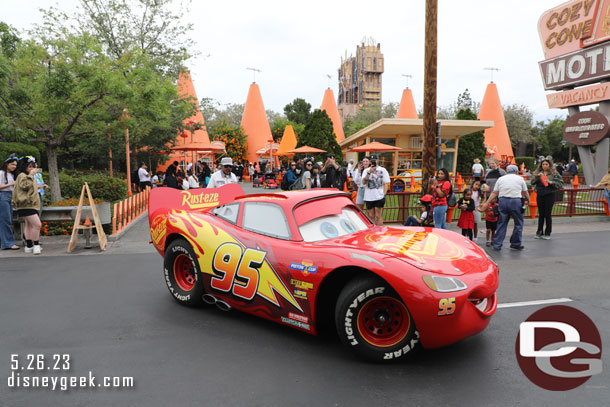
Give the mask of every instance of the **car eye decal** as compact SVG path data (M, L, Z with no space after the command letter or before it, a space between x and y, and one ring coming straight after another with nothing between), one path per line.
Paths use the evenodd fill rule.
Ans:
M354 233L356 230L355 226L348 220L344 219L341 219L340 223L344 230L348 232L349 233Z
M328 222L324 222L320 225L320 229L323 235L328 238L333 238L338 236L339 234L338 229L332 224Z

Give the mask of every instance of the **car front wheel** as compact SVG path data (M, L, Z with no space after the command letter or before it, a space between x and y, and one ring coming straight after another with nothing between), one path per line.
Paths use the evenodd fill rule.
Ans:
M412 351L419 341L419 336L412 318L407 308L400 298L388 284L379 279L366 277L353 280L346 285L338 297L335 314L335 319L337 331L343 343L350 348L359 356L369 361L378 362L396 361L403 358Z

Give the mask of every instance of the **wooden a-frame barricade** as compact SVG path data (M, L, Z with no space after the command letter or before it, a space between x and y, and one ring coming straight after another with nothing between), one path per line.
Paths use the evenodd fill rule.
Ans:
M89 187L86 182L83 186L75 218L75 221L67 251L69 253L73 250L77 242L78 230L89 230L89 231L95 227L97 232L100 248L103 252L105 250L107 243L107 237L104 231ZM85 192L86 191L93 218L94 225L90 225L80 223Z

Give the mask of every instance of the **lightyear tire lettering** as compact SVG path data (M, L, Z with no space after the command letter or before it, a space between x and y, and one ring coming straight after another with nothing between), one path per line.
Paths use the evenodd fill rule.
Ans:
M205 304L202 299L204 292L204 284L196 257L193 250L190 245L186 240L180 238L171 242L165 252L164 263L164 269L165 281L169 291L173 298L178 302L183 305L194 307L202 306Z
M338 334L342 341L346 345L357 355L366 360L376 362L387 362L403 358L413 350L419 342L419 336L412 318L407 308L400 298L389 285L380 279L371 277L360 277L349 282L342 290L337 300L335 311L335 321Z

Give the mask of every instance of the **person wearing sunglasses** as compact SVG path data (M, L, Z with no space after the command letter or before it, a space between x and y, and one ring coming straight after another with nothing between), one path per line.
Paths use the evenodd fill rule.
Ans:
M223 157L220 163L220 169L213 174L210 178L207 188L215 188L231 183L238 183L236 175L232 172L233 168L233 162L232 158L228 157Z

